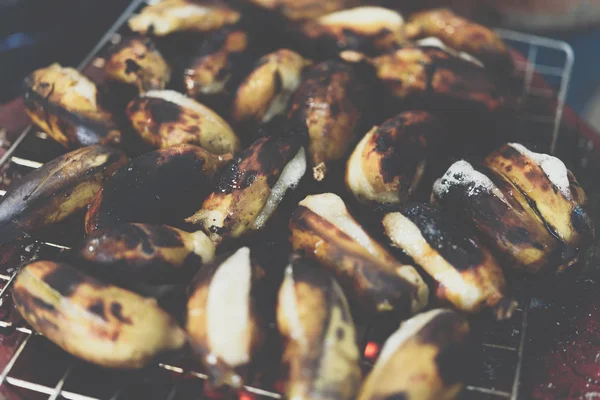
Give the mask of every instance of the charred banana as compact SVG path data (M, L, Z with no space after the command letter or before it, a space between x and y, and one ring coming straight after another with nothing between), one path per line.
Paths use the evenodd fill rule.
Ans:
M284 280L279 292L277 308L277 326L284 339L284 351L282 359L286 372L285 381L285 393L287 398L300 400L309 399L353 399L358 389L361 376L359 365L360 354L358 349L355 328L347 301L340 287L334 279L324 271L307 260L293 257L291 263L286 269Z
M180 145L151 152L134 159L119 169L106 181L90 205L85 220L86 233L129 222L154 223L172 223L180 221L195 209L207 193L217 169L231 159L229 155L220 156L214 155L199 147L188 145Z
M306 160L304 148L299 145L297 138L283 137L262 137L256 141L219 174L217 186L204 202L201 209L185 221L197 225L207 233L213 242L219 243L226 238L236 238L250 230L259 230L264 226L283 198L287 190L296 186L306 171Z
M327 50L354 50L370 54L378 54L398 47L404 39L404 20L398 12L381 7L369 6L363 6L339 11L325 15L317 19L306 22L302 28L303 36L320 44Z
M104 180L127 162L127 158L121 151L99 145L95 145L72 151L51 161L17 181L13 182L7 189L7 193L0 205L0 243L5 243L18 238L22 235L61 221L86 207L94 198L101 188Z
M384 230L393 246L400 248L430 275L438 284L436 294L441 300L449 302L460 311L474 313L485 307L493 308L498 319L509 319L517 303L504 296L505 282L503 271L491 253L469 234L470 230L459 227L448 220L439 207L426 204L411 204L385 215L382 222Z
M486 174L476 169L466 161L458 161L451 166L442 177L435 182L431 199L446 209L470 222L483 236L501 252L508 256L516 267L534 273L538 272L546 266L550 268L562 268L566 260L562 260L558 242L546 229L543 222L527 204L522 194L517 190L513 190L511 184L490 173Z
M580 252L591 243L594 236L594 225L587 211L587 197L574 176L558 158L549 155L532 152L522 145L515 143L510 143L495 151L486 158L484 164L498 175L511 182L522 195L519 199L525 201L524 207L530 206L538 213L552 233L563 243L566 263L575 263L579 257Z
M465 359L467 355L466 345L470 327L464 318L452 311L440 309L420 314L402 323L400 327L386 342L373 369L364 382L357 399L362 400L405 399L434 400L449 400L457 398L463 387L463 380L465 373Z
M215 247L206 235L201 231L190 233L165 225L131 224L124 224L107 228L86 238L80 252L81 256L92 268L93 274L107 279L120 285L131 283L174 283L191 276L202 264L214 260Z
M251 256L250 249L244 247L231 254L220 258L210 265L205 265L195 277L187 305L187 323L186 328L192 340L200 347L204 349L202 353L206 356L201 360L209 372L211 380L218 381L218 375L212 375L210 358L218 358L233 371L249 365L260 350L264 339L264 330L263 319L260 310L261 301L260 296L264 296L260 289L264 274L262 269Z
M186 344L186 332L164 311L153 301L118 287L106 284L88 276L68 265L49 261L39 261L25 267L16 278L13 290L13 297L16 308L27 322L35 329L66 351L82 359L104 367L119 368L142 368L163 352L179 350Z
M121 139L121 133L114 123L112 115L101 107L98 102L98 90L94 83L75 69L61 66L55 63L47 67L38 69L25 78L24 85L24 97L25 111L34 123L65 148L73 148L97 144L110 144L119 143Z
M291 127L308 138L308 153L314 179L321 182L327 175L330 164L342 158L355 141L363 114L367 94L365 86L350 66L336 61L326 61L311 68L295 93L288 116L288 122Z
M350 7L357 5L359 2L356 0L330 0L326 1L316 0L249 0L254 4L260 7L280 13L286 18L293 21L314 19L327 14Z
M386 121L380 126L373 127L361 140L348 160L346 171L346 186L361 203L402 203L407 201L420 182L426 167L428 158L433 154L434 147L441 142L445 134L444 128L433 115L423 111L409 111L400 114Z
M126 112L135 130L144 141L157 148L162 148L185 144L191 144L199 146L214 154L236 153L240 145L239 140L227 122L211 109L177 92L168 90L146 92L135 99L128 105Z
M138 90L141 93L151 90L163 90L171 77L171 69L161 54L149 38L133 37L124 40L115 47L111 49L104 68L105 73L109 79L129 85L135 86Z
M456 51L467 53L484 63L486 67L507 74L512 71L512 58L503 41L493 30L458 16L448 9L434 9L415 14L411 16L405 27L406 38L413 40L435 37L442 41L443 43Z
M419 274L412 266L402 265L396 260L378 243L370 237L349 213L342 199L331 193L308 196L300 202L290 221L291 239L294 250L308 257L315 259L332 271L351 298L350 300L367 315L390 313L397 317L406 317L419 311L427 305L429 290Z
M172 33L182 31L189 31L206 32L215 30L224 26L234 24L239 21L241 16L239 12L229 7L226 3L216 0L203 0L199 1L189 0L165 0L155 4L146 6L139 14L132 17L129 21L129 26L131 30L145 35L150 34L158 36L165 36Z
M268 122L276 116L285 113L291 96L300 84L303 69L308 63L302 56L293 51L286 49L281 49L264 56L258 61L255 68L244 80L237 90L233 106L232 119L238 123L248 123L252 126Z

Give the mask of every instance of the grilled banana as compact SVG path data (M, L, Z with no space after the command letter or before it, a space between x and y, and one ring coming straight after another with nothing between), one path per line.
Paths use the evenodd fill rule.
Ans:
M121 151L99 145L95 145L72 151L49 162L19 180L13 182L8 188L3 200L0 204L0 243L4 244L21 236L47 226L61 221L86 207L94 198L101 188L103 181L127 162L127 158Z
M493 69L505 74L512 71L512 59L503 41L493 30L458 16L448 9L434 9L412 15L405 26L405 34L408 39L415 40L430 37L436 37L451 48L457 51L466 53L476 58L485 64L487 68Z
M236 238L250 230L259 230L264 226L283 198L287 190L296 186L306 171L306 159L304 150L295 138L283 137L262 137L256 141L219 174L217 186L204 202L201 209L185 221L199 226L206 232L214 243L219 243L226 238Z
M465 360L467 355L466 344L469 332L468 322L453 311L440 309L420 314L402 323L401 327L386 342L373 369L364 382L357 399L362 400L407 399L430 400L450 400L458 397L464 384L463 379L466 371Z
M161 54L149 38L132 37L124 40L115 47L111 49L104 68L105 74L112 80L135 86L141 93L151 90L159 90L164 89L171 76L171 69Z
M131 161L119 169L103 185L91 204L86 215L85 224L87 234L107 227L129 222L156 223L171 223L178 222L195 209L202 200L211 186L212 179L218 168L231 159L230 155L216 156L199 147L188 145L180 145L147 153Z
M550 269L555 267L560 269L563 265L557 241L546 229L543 222L526 203L526 201L518 190L514 190L509 183L489 173L487 175L475 169L467 161L458 161L451 166L442 177L435 182L431 199L453 213L460 216L471 223L484 237L500 251L511 258L515 267L534 273L541 271L545 266Z
M404 20L398 12L381 7L369 6L362 6L331 13L305 23L302 28L303 36L310 40L316 40L326 50L354 50L364 52L368 54L378 54L398 47L404 38Z
M226 29L215 33L203 43L199 51L190 62L184 72L184 84L188 95L195 98L200 98L223 95L228 91L230 82L238 73L245 61L244 57L248 50L249 38L245 31L237 29Z
M230 368L234 370L250 364L260 350L264 339L264 326L260 308L261 300L258 296L264 296L260 288L264 273L262 269L251 256L250 249L244 247L231 254L220 258L210 265L205 265L195 277L187 305L187 331L196 344L204 349L202 361L211 374L210 358L218 357ZM210 376L211 380L215 380L218 376Z
M250 123L251 126L268 122L276 116L285 113L291 96L300 84L303 69L308 63L302 56L293 51L286 49L281 49L264 56L258 61L255 68L245 79L237 90L234 101L232 115L233 120L239 123Z
M66 351L82 359L104 367L119 368L142 368L162 352L180 350L186 343L186 332L176 324L175 320L159 307L154 301L115 286L109 285L88 276L69 265L47 261L38 261L25 267L16 278L13 290L13 298L17 309L26 321L35 329Z
M90 264L94 275L100 276L120 285L131 283L174 283L191 276L203 263L211 262L214 257L215 247L206 235L201 231L190 233L165 225L131 224L124 224L107 228L86 238L80 252L82 258Z
M182 31L192 31L205 32L215 30L224 26L234 24L239 21L241 16L239 12L229 7L226 3L216 0L203 0L199 1L189 0L164 0L155 4L147 6L139 14L132 17L128 23L131 30L145 35L150 34L158 36L165 36L172 33Z
M427 305L429 290L419 274L412 266L402 265L396 260L379 244L370 237L349 213L342 199L331 193L308 196L300 202L290 221L291 239L294 250L308 257L315 259L332 271L350 296L352 301L366 315L372 316L381 313L391 313L397 317L405 317L421 310Z
M498 319L509 319L517 303L504 296L505 280L502 270L491 253L470 235L470 231L452 223L442 212L439 207L426 204L410 204L384 216L382 225L393 246L400 248L430 275L438 284L436 292L437 297L450 303L460 311L475 313L486 306L493 309Z
M302 20L314 19L329 13L357 5L359 0L330 0L326 1L318 0L249 0L254 4L263 8L278 12L288 19L293 21Z
M308 151L314 179L321 182L326 176L331 163L342 158L353 144L363 115L367 95L365 87L351 67L336 61L327 61L314 66L307 72L306 76L293 97L288 118L288 122L291 127L308 137L309 142Z
M496 112L511 108L513 104L505 89L490 72L477 63L441 48L427 40L423 45L408 45L391 53L381 55L374 58L367 58L363 54L351 51L342 52L340 57L351 62L366 62L372 66L377 77L389 93L400 102L420 108L436 110L447 112L466 111Z
M304 259L292 258L291 264L286 268L284 280L279 292L277 308L277 324L284 341L284 351L282 359L286 373L284 391L287 399L333 399L338 400L354 398L359 386L361 375L359 364L360 354L358 348L355 328L347 301L339 285L329 274Z
M533 152L518 143L510 143L495 151L486 158L484 164L497 174L510 181L523 196L519 200L525 200L524 207L531 206L538 213L552 233L562 241L565 247L565 259L573 258L570 263L576 262L581 249L590 244L594 236L594 225L586 210L587 200L585 194L573 175L558 158L543 154Z
M229 125L217 113L192 99L174 91L168 90L146 92L135 99L128 105L126 112L135 130L144 141L157 148L162 148L185 144L196 144L214 154L236 153L240 145L239 140Z
M346 171L346 184L348 188L361 203L400 203L405 202L409 199L411 194L418 186L425 170L428 158L433 155L434 146L440 143L445 135L445 130L433 115L423 111L409 111L400 114L386 121L380 126L373 127L361 140L348 160Z
M65 148L72 148L97 144L106 144L119 143L121 139L121 133L114 123L112 115L101 107L98 103L98 92L95 84L75 69L61 66L55 63L47 67L38 69L25 78L24 85L24 98L25 110L34 123Z

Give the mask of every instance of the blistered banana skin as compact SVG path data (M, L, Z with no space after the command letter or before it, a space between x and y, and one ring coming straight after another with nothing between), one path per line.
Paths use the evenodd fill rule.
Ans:
M335 280L318 266L307 260L293 257L290 265L286 270L285 277L279 292L277 308L277 326L284 339L284 350L282 361L285 370L284 379L285 395L291 399L353 399L358 388L361 374L359 366L360 353L357 344L356 333L348 303L340 287Z
M94 198L101 188L104 181L127 162L127 158L121 151L100 145L96 145L75 150L53 160L8 186L6 195L0 205L0 243L6 243L23 235L61 221L86 207Z
M202 200L211 186L212 178L220 167L230 159L230 155L216 156L199 147L191 145L180 145L147 153L131 161L118 170L104 185L91 204L86 215L85 223L86 233L111 226L129 222L150 223L172 223L183 220Z
M186 344L185 333L172 318L152 300L89 277L69 265L47 261L39 261L25 267L16 278L13 290L13 298L17 309L26 321L36 330L69 353L89 362L105 367L114 368L142 368L152 361L163 352L179 350Z

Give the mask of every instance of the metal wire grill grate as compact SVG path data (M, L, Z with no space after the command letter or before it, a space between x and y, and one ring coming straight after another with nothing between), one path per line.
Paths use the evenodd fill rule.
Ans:
M10 288L19 267L18 263L4 266L0 271L0 346L10 342L15 345L0 373L0 397L4 390L17 391L23 397L29 398L35 393L39 398L80 400L140 398L167 400L197 398L201 385L207 376L191 368L173 363L161 363L141 374L107 371L84 363L66 354L29 328L13 309L10 297ZM554 150L559 133L566 92L573 63L573 52L566 43L545 38L510 31L498 30L509 44L527 57L516 64L523 83L522 132L541 132L538 137L525 136L524 141L532 141L540 147ZM510 321L502 323L479 317L473 321L473 329L480 342L477 355L481 367L474 371L462 397L466 399L518 399L519 387L528 318L529 297L520 301L524 308L517 310ZM48 160L49 155L39 151L50 145L45 134L35 132L29 126L0 159L0 167L7 165L25 172L38 167ZM69 249L68 243L62 243L59 237L50 241L39 241L23 249L20 259L22 265L38 257L52 258ZM145 1L135 0L131 4L79 66L80 70L94 60L119 31L131 15L141 8ZM281 395L273 391L247 385L243 391L251 397L263 399L280 399ZM368 331L362 330L362 351L366 351ZM372 364L365 359L362 365L367 371Z

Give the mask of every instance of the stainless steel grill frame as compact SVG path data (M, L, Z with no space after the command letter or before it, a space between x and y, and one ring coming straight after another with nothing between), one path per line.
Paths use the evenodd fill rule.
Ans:
M526 59L515 66L523 74L523 85L524 109L522 114L523 124L533 123L547 135L548 143L541 145L554 151L559 136L566 93L574 60L573 51L567 43L542 37L504 30L497 31L510 44L522 52ZM526 339L530 298L525 298L521 300L522 308L518 309L510 322L512 328L506 329L489 320L481 322L484 331L480 349L482 353L494 353L489 362L483 357L482 371L494 376L495 360L504 358L510 379L499 385L492 379L469 382L462 397L470 399L517 399L519 395L521 372ZM7 319L0 318L0 345L4 336L18 335L20 343L0 373L0 386L7 385L53 399L64 398L72 400L114 399L131 398L125 391L126 383L115 388L114 392L104 398L85 389L75 390L69 387L70 380L76 380L72 377L80 368L81 363L65 353L66 363L60 363L62 370L54 384L21 378L16 372L16 365L33 341L46 341L25 325L17 325ZM207 376L198 371L174 364L159 363L155 369L164 375L166 388L164 398L170 400L185 397L185 390L180 387L194 380L205 380ZM46 134L37 134L31 126L25 129L0 159L0 166L16 167L32 169L43 165L39 160L17 156L22 144L27 137L35 134L37 140L46 141ZM154 1L134 0L77 68L82 69L92 62L120 31L128 19L145 4ZM6 266L0 270L0 317L4 308L10 307L10 301L5 301L10 294L10 289L20 265ZM35 242L29 253L23 255L21 263L31 262L39 251L59 252L70 248L68 243ZM551 113L545 114L527 112L527 101L532 98L543 99L552 103ZM246 386L243 390L261 399L281 399L281 395L275 392L252 386ZM485 340L490 336L495 336L494 331L501 331L498 340ZM92 379L103 380L99 368ZM548 81L555 88L551 89L540 81ZM364 368L370 368L370 362L363 360ZM131 379L140 383L139 375ZM362 339L363 350L367 343Z

